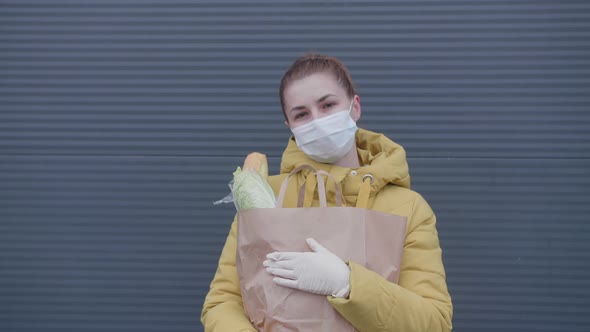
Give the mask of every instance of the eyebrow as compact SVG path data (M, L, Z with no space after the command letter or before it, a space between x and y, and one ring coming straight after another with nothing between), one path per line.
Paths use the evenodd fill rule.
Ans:
M336 96L332 94L326 94L317 100L316 103L320 103L327 99L327 98L331 96ZM296 106L292 108L288 111L291 112L293 111L305 109L305 106Z

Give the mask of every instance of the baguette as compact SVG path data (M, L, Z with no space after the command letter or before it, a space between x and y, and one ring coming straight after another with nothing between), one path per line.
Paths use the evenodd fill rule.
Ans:
M268 165L266 155L257 152L253 152L248 155L244 161L243 170L252 170L256 172L266 181L268 177Z

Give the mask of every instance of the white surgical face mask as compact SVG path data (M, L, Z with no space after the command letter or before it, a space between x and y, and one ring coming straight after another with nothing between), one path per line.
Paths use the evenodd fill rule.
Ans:
M354 100L353 99L348 110L344 110L312 121L301 126L291 129L297 144L300 149L313 160L323 163L333 163L341 159L350 151L354 144L355 140L355 134L358 129L355 122L350 115Z

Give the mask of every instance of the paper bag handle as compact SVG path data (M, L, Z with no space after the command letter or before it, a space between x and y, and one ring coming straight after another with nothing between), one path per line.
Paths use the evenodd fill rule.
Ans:
M283 207L283 204L285 196L289 178L293 175L299 173L301 170L306 169L310 169L314 173L318 171L315 168L310 165L305 164L297 167L291 171L287 177L283 180L279 193L276 204L276 207L281 208Z
M327 175L333 181L335 185L336 195L336 203L338 207L342 206L342 200L341 189L339 185L331 174L325 171L321 170L317 170L309 165L305 164L299 166L291 171L288 176L284 179L280 189L278 198L277 199L276 207L283 207L283 205L289 178L293 175L296 174L305 169L310 169L317 178L318 190L318 194L320 201L320 207L327 207L327 203L325 189L325 183L321 175ZM301 190L300 192L298 205L302 204ZM305 195L305 182L301 189Z
M318 170L315 174L318 182L317 185L318 191L318 195L320 199L320 206L322 206L322 198L326 201L325 186L321 175L325 175L332 180L335 186L336 207L341 207L343 202L341 188L339 183L334 179L333 175L323 170ZM313 197L313 192L314 194L316 184L315 181L311 181L313 186L311 193L306 191L306 187L307 181L301 188L299 194L298 207L303 207L306 197L306 193Z

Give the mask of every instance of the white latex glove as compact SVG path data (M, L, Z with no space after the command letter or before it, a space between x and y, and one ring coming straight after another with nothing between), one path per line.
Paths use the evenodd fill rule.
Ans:
M321 295L330 295L343 298L348 297L350 290L350 282L349 284L350 271L349 267L338 257L322 246L312 238L305 240L313 252L274 252L267 255L263 265L266 267L266 271L274 276L273 281L279 285Z

